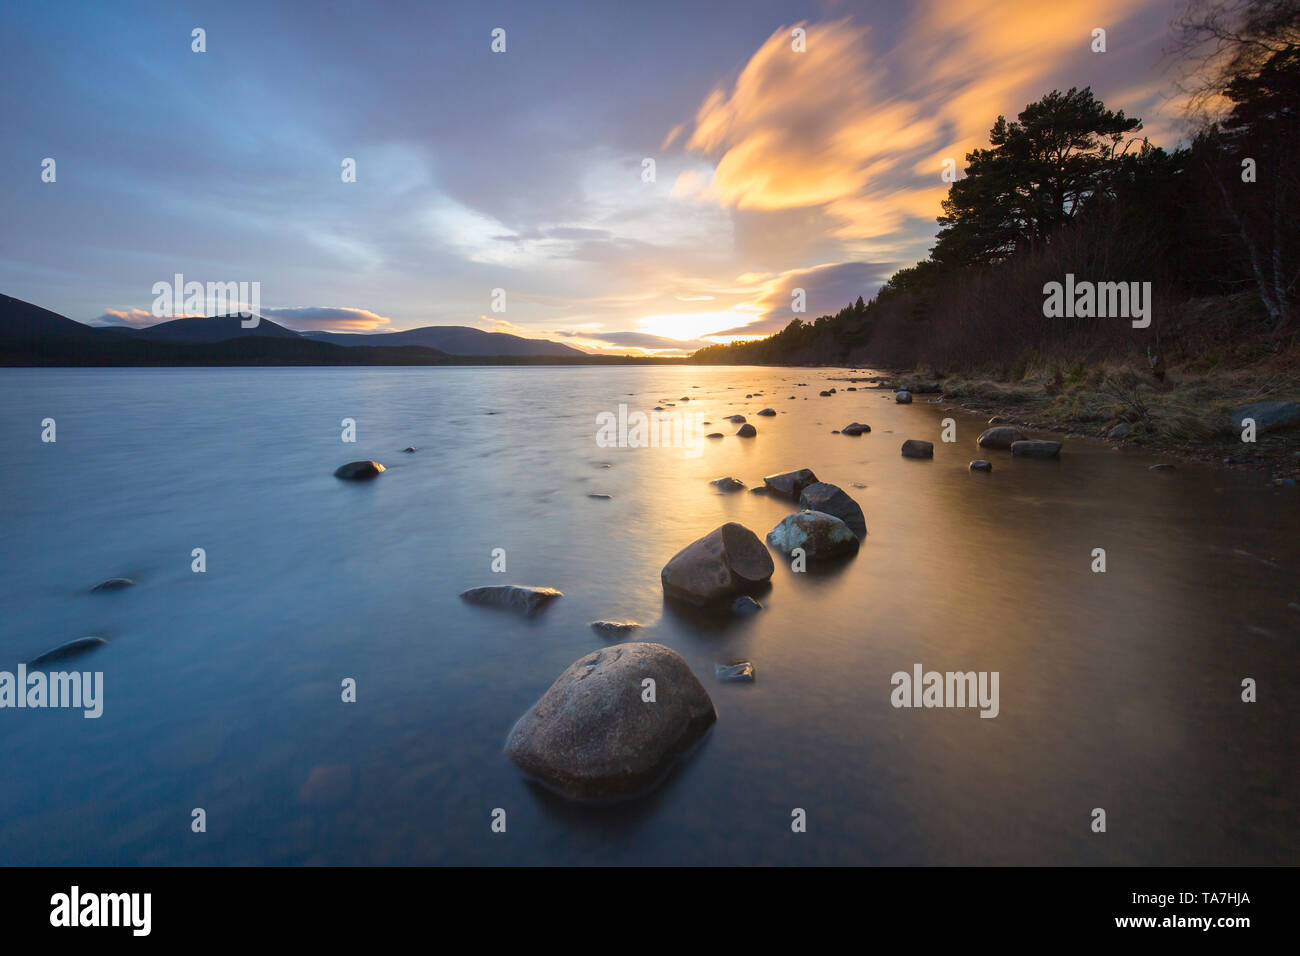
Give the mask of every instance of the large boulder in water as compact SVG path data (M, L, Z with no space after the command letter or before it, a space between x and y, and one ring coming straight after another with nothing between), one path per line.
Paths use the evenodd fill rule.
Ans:
M832 515L814 511L804 511L788 516L766 536L768 543L788 556L797 548L802 549L809 560L825 560L853 554L859 550L859 539L844 521Z
M1062 446L1061 442L1046 440L1023 440L1015 442L1011 445L1011 451L1014 456L1045 459L1058 457Z
M680 654L661 644L636 642L614 645L587 655L570 665L509 732L505 753L520 770L557 793L578 801L609 801L645 793L664 778L678 757L690 749L717 719L710 697ZM654 700L646 701L646 678L654 681Z
M856 501L839 487L830 483L818 482L804 488L800 496L799 505L802 510L817 512L833 515L843 521L860 538L867 534L863 511Z
M818 481L816 475L809 468L803 468L795 471L765 477L763 481L765 486L775 493L796 501L805 487Z
M1017 427L1006 425L1002 425L989 428L982 433L977 440L978 447L999 450L1009 449L1014 442L1025 440L1025 436Z
M470 603L490 607L520 612L527 616L533 615L552 600L563 596L559 590L548 587L535 587L503 585L477 587L461 592L460 597Z
M756 428L751 424L743 424L735 434L739 437L755 437L757 433Z
M933 459L933 443L922 440L914 440L910 439L905 441L901 447L901 456L918 459Z
M375 461L365 460L350 462L337 468L334 473L335 477L346 480L366 480L374 478L386 470L385 466Z
M737 523L729 522L687 546L667 562L661 573L662 586L666 596L698 606L704 606L722 602L754 589L769 580L774 571L774 564L770 554L753 532Z

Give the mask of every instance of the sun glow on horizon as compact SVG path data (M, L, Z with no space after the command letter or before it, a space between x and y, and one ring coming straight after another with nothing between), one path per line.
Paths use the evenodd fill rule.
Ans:
M737 327L755 319L755 315L749 311L733 311L676 313L644 316L637 321L639 331L669 339L686 342L710 336L714 333Z

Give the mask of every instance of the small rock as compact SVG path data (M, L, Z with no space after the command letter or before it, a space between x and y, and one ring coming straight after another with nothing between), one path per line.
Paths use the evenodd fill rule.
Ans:
M832 392L825 390L819 392L819 397L830 397Z
M746 660L729 664L715 664L715 677L719 682L728 683L752 683L755 679L755 671L753 663Z
M802 468L795 471L765 477L763 481L765 486L774 492L792 500L797 500L805 487L818 481L816 475L809 468Z
M772 417L777 414L774 409L770 408L764 408L757 413L759 416Z
M933 458L933 443L921 440L906 440L901 447L901 454L905 457L920 459L929 459Z
M121 590L134 585L134 580L129 578L121 577L107 579L94 586L91 590L95 592L110 591Z
M993 468L991 462L984 460L977 460L970 462L969 470L974 471L991 472Z
M1009 449L1014 442L1026 440L1024 434L1017 428L1013 426L995 426L984 431L977 440L978 447L999 450Z
M375 461L366 460L350 462L341 466L334 472L335 477L345 480L366 480L374 478L386 470L385 466Z
M720 439L724 438L724 434L715 432L716 433L711 433L705 436L708 439Z
M725 492L732 492L741 490L745 487L744 483L733 477L728 476L715 479L709 483Z
M470 603L490 607L521 612L526 616L531 616L554 599L563 596L561 592L553 588L501 585L472 588L460 593L460 597Z
M906 390L900 390L895 393L896 404L910 404L912 401L912 394Z
M994 416L989 419L987 424L991 426L995 425L1008 424L1011 420L1003 416Z
M1175 465L1168 463L1158 463L1150 466L1149 470L1158 472L1171 471L1175 470Z
M417 448L414 446L408 446L402 450L405 453L413 453L417 451Z
M736 436L741 437L755 437L757 433L756 428L750 424L745 424L740 427L736 433Z
M743 595L735 599L730 608L734 614L741 615L750 615L758 612L762 609L762 605L750 596Z
M591 493L586 496L593 499L606 500L612 500L612 495L604 493Z
M1121 421L1111 428L1107 433L1107 437L1114 440L1124 439L1131 430L1131 424L1125 421Z
M602 621L590 622L590 626L598 635L608 638L620 638L629 636L641 629L642 625L636 622Z
M1044 459L1057 458L1063 445L1059 442L1047 440L1020 440L1012 443L1011 448L1012 454L1016 456Z
M741 424L746 422L746 419L744 415L736 414L729 417L728 419L731 423L736 424Z
M109 643L101 637L91 636L70 641L40 655L26 663L30 667L38 667L46 664L68 659L96 649Z
M871 430L869 425L854 422L849 425L844 427L840 430L842 434L854 436L860 435L864 433L869 433Z

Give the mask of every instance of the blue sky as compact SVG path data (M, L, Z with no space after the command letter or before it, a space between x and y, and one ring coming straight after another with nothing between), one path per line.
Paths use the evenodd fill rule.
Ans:
M1173 0L825 2L639 3L11 3L0 9L0 176L0 290L85 322L152 322L153 285L181 272L187 280L260 282L263 312L290 326L374 331L456 323L562 340L592 350L692 350L708 335L766 334L791 320L791 289L807 290L807 319L871 294L891 272L924 256L936 231L942 160L981 144L999 112L1011 115L1052 87L1092 85L1108 106L1141 116L1153 141L1170 146L1180 131L1164 50ZM1107 29L1107 52L1091 52L1091 31ZM506 30L506 52L491 52L492 29ZM57 182L40 181L45 157L57 162ZM206 53L190 50L195 27L206 30ZM357 181L341 181L343 159L356 160ZM506 289L505 312L490 309L496 288ZM655 160L655 182L643 182L644 159ZM806 30L805 50L792 49L794 28Z

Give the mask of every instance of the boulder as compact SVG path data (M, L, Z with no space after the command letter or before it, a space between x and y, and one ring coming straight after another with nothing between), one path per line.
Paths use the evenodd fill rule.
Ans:
M825 560L855 554L859 548L859 539L844 521L833 515L815 511L802 511L787 516L767 536L767 543L788 556L799 547L810 561Z
M755 437L757 433L756 428L750 424L743 424L735 434L738 437Z
M901 454L905 457L920 459L929 459L933 458L933 443L921 440L906 440L901 447Z
M896 404L910 404L912 401L912 396L910 392L906 390L900 390L895 393Z
M818 481L816 475L809 468L803 468L795 471L764 477L764 485L772 491L796 501L805 487Z
M799 505L802 510L825 513L837 517L847 525L859 539L867 534L864 515L858 503L839 487L830 483L818 482L805 487L800 495Z
M661 571L661 583L666 596L698 606L716 604L757 588L769 580L774 571L774 564L770 554L753 532L737 523L729 522L692 543L671 558Z
M1046 459L1058 457L1062 446L1060 442L1045 440L1023 440L1012 443L1011 450L1014 456Z
M1273 430L1300 426L1300 402L1274 401L1262 401L1239 406L1231 412L1231 428L1238 431L1243 428L1242 421L1246 418L1254 419L1257 433Z
M1014 442L1025 440L1025 436L1018 428L1008 425L1002 425L989 428L982 433L977 440L978 447L990 449L1001 450L1009 449Z
M507 757L526 775L571 800L601 802L629 798L648 791L662 781L678 758L692 747L718 718L710 697L681 656L664 645L638 642L615 645L584 656L572 664L510 730L506 746ZM643 680L654 680L655 702L643 701Z
M460 593L460 597L470 603L478 605L520 612L527 616L531 616L554 599L563 596L561 592L553 588L504 585L472 588Z
M869 425L854 422L847 426L843 427L840 431L842 434L856 436L860 435L864 433L869 433L871 430Z
M346 480L366 480L374 478L386 470L385 466L375 461L365 460L350 462L338 467L334 473L335 477Z
M993 467L990 461L984 460L977 460L970 462L969 470L974 471L991 472Z
M731 476L714 479L709 483L724 492L734 492L745 488L745 484L737 479Z

